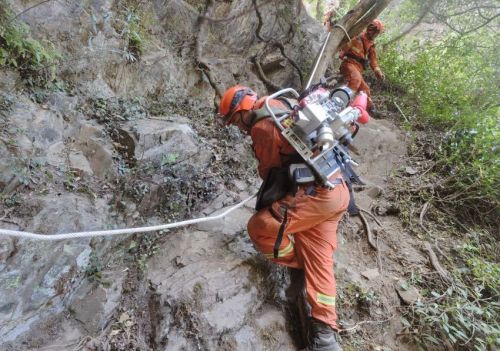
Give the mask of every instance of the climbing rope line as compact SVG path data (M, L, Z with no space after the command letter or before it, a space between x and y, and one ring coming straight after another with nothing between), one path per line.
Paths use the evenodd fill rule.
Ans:
M139 233L146 233L184 226L220 219L235 210L241 207L256 196L255 194L217 215L209 217L204 217L177 222L152 226L144 227L127 228L110 230L89 231L57 234L41 234L28 232L0 229L0 235L46 241L51 241L91 237L109 236Z
M346 35L349 41L351 41L351 37L349 35L347 31L342 25L338 24L334 24L333 27L337 27L342 29Z

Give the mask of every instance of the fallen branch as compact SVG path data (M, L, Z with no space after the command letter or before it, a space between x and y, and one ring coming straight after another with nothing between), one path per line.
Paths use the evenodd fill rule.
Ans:
M369 224L362 212L359 212L359 215L364 225L366 234L367 234L367 238L368 242L370 245L374 250L378 250L377 244L376 243L373 237L373 233L372 232Z
M426 202L423 206L421 212L420 211L419 222L420 226L424 227L423 224L423 219L427 211L429 204L429 202Z
M403 112L401 108L399 106L394 100L393 103L399 112L405 120L408 124L409 122L409 120Z
M443 257L451 264L453 264L452 260L441 250L438 244L438 240L436 237L434 240L434 246L438 253Z
M379 248L379 241L380 231L379 233L378 231L376 240L377 250L377 256L376 254L378 269L379 273L381 274L383 273L382 266L381 250Z
M356 329L362 325L365 324L378 324L385 323L395 318L396 316L395 315L383 320L370 320L358 322L351 327L347 328L341 328L340 327L339 332L348 332Z
M429 242L425 242L424 245L425 249L428 253L431 264L436 271L444 281L450 284L453 282L447 270L443 268L438 259L431 246Z

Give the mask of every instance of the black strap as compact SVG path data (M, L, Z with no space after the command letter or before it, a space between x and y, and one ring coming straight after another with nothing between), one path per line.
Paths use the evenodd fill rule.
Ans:
M352 215L359 214L359 210L355 202L354 194L352 186L352 183L363 184L363 183L359 177L352 168L349 163L346 163L343 158L345 156L342 151L338 150L333 154L335 154L335 158L341 169L342 174L348 188L350 197L348 207L348 213Z
M284 210L283 219L280 226L274 247L273 251L274 257L274 258L278 258L279 256L279 248L280 248L283 237L283 236L287 222L288 208L287 206L281 206Z
M362 43L363 49L363 56L366 62L367 58L367 52L364 40L363 39L360 35L359 37Z
M368 64L368 60L361 58L358 57L354 55L350 54L345 54L345 56L358 62L365 68L366 68Z
M349 192L350 197L347 212L351 215L358 215L359 213L359 209L356 204L355 201L354 194L352 186L352 182L348 181L346 181L346 182Z

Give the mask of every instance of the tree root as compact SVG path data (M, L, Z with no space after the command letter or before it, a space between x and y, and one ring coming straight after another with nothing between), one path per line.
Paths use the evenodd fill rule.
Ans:
M270 80L269 80L265 74L257 57L258 56L253 56L251 59L255 66L256 66L259 77L268 88L272 90L277 91L282 89L282 87L277 85Z
M361 321L354 324L354 325L347 328L341 328L340 327L339 332L343 333L347 333L347 332L356 330L359 327L364 324L379 324L386 323L390 321L395 318L396 318L396 315L392 315L392 316L382 320L371 320Z
M431 264L436 271L439 275L446 283L450 284L453 282L448 271L442 267L436 255L432 249L431 245L429 242L425 242L424 247L427 252L428 253Z
M378 225L382 228L383 228L383 226L379 219L373 214L369 211L358 206L358 209L363 212L371 216Z
M208 62L204 58L202 54L204 41L202 38L207 34L206 26L209 24L207 19L211 8L213 4L213 0L207 0L205 10L205 14L203 17L199 17L198 26L198 32L196 36L196 61L199 68L205 75L213 89L214 89L219 98L223 96L223 91L217 81L215 77L211 71Z
M252 0L252 1L258 21L258 24L255 33L255 37L262 42L266 44L266 46L263 51L265 51L268 46L271 47L278 48L281 54L296 70L299 76L301 87L303 84L303 74L298 64L285 53L285 49L283 44L280 40L282 39L274 39L272 38L266 39L260 34L263 25L263 21L262 16L257 5L256 0ZM261 66L260 59L260 55L257 55L252 58L252 62L256 65L258 75L267 87L272 90L279 90L283 88L274 83L268 79L263 70ZM294 26L291 26L288 35L288 42L295 36ZM299 1L298 4L297 11L299 14L301 7Z
M367 239L369 244L374 250L378 250L378 248L375 240L374 239L372 231L370 226L366 218L363 213L364 212L359 212L359 215L364 225L366 234L367 234Z

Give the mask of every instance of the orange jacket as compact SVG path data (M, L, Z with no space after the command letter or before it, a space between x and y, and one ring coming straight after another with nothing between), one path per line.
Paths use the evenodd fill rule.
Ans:
M251 129L250 134L253 143L252 146L255 155L259 162L258 169L259 174L262 179L266 179L270 169L277 167L282 167L286 165L298 155L295 150L281 134L279 129L271 118L265 118L258 121ZM278 100L270 100L270 106L279 107L288 110L289 108L282 102ZM254 110L258 109L264 106L265 96L255 103Z
M343 62L355 64L361 72L365 71L363 65L355 59L348 56L352 56L363 60L368 60L369 64L373 71L380 70L377 59L377 55L374 41L367 38L365 31L362 34L354 38L343 47L339 55Z

